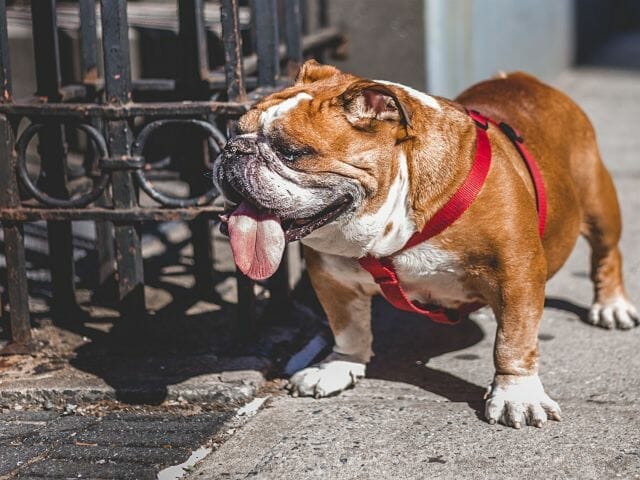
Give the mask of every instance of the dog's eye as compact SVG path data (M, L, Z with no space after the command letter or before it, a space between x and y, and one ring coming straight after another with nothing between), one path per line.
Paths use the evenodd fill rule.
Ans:
M311 154L312 150L308 148L297 147L291 146L281 146L278 151L283 159L288 162L294 162L303 156Z

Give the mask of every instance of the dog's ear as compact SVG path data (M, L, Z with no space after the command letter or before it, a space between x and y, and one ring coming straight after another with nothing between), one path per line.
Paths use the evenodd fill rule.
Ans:
M346 91L341 94L340 99L346 111L348 120L355 126L365 127L370 124L372 120L391 121L397 122L407 127L411 127L411 112L394 91L387 85L367 80L360 80L349 86Z
M307 84L332 77L333 76L341 74L341 71L335 67L328 65L323 65L312 59L305 62L300 69L296 77L295 84Z

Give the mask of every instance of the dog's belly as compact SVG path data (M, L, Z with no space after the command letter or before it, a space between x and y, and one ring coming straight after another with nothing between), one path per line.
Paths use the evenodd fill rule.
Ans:
M394 263L402 288L410 299L425 304L437 304L447 308L458 308L463 304L483 301L480 293L469 288L464 281L465 273L462 264L453 255L426 242L394 257ZM380 289L369 273L362 269L356 259L336 255L321 253L323 269L331 274L339 282L352 287L358 287L364 290L367 294L372 295L380 293Z

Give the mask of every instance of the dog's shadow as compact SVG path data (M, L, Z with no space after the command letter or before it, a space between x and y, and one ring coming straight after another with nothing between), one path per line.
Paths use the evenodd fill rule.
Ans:
M410 384L445 398L452 402L465 402L471 407L479 418L484 418L483 405L486 386L481 386L458 377L449 372L430 367L429 360L444 354L465 349L478 343L484 339L485 333L476 320L466 319L454 326L440 325L416 315L406 314L398 311L381 298L375 298L373 312L374 356L367 369L367 377ZM565 299L554 297L546 297L545 307L563 311L572 314L581 321L587 323L588 309ZM475 353L455 355L456 360L471 361L482 360ZM548 340L541 335L540 340ZM496 322L492 318L486 321Z
M462 350L478 343L485 337L484 332L474 320L466 319L454 326L437 324L419 316L400 312L379 297L374 300L373 314L374 356L367 369L367 377L410 384L443 397L452 402L463 402L468 404L479 416L483 416L483 398L486 388L469 382L450 373L429 366L429 359L451 352ZM459 360L468 361L479 360L475 354L459 355Z

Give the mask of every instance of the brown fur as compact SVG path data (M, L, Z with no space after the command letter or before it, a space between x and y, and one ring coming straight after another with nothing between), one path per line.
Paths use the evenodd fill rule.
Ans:
M420 104L403 89L386 86L398 108L389 103L380 103L385 115L362 115L357 122L348 119L355 88L366 88L367 82L329 67L307 62L300 72L295 86L267 98L257 105L258 113L302 91L312 94L313 100L287 114L270 135L283 137L285 141L310 147L314 153L297 161L295 167L307 172L333 172L358 180L367 194L360 214L375 212L385 200L398 171L398 157L401 150L406 155L410 181L409 201L418 230L450 198L468 174L474 159L476 127L463 108L475 109L498 121L505 121L520 131L541 170L548 198L548 215L544 238L538 236L535 190L525 164L504 134L492 125L488 131L493 153L492 166L482 192L463 216L432 241L461 260L465 267L464 287L476 293L494 310L498 323L494 356L497 375L531 375L537 373L537 332L544 304L544 283L564 264L581 232L592 245L592 272L596 301L603 302L624 294L620 253L617 246L620 236L620 214L613 183L599 156L593 129L585 114L567 96L524 73L505 74L471 87L455 100L437 99L444 112L437 112ZM339 334L352 322L361 322L373 293L356 284L346 284L324 266L319 253L307 248L308 271L335 334ZM243 131L256 131L260 114L250 113L239 122ZM390 223L384 233L391 231Z

